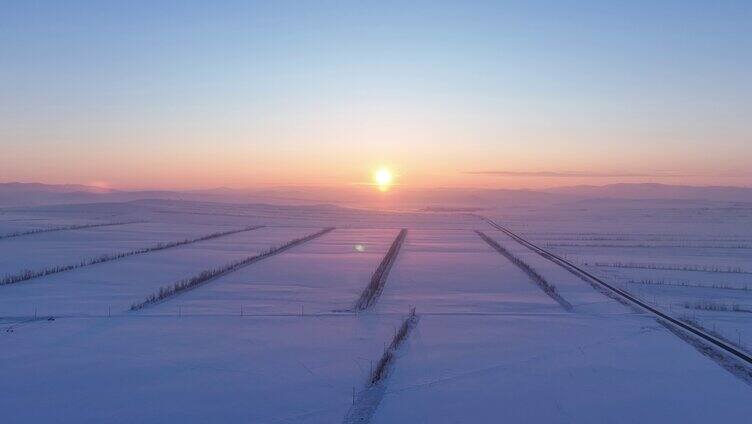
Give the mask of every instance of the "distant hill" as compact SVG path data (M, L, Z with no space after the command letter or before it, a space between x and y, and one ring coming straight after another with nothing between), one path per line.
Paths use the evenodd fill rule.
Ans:
M523 207L532 205L559 204L589 199L656 200L693 200L752 203L752 188L740 187L706 187L654 184L616 184L601 186L577 186L553 188L540 190L480 189L448 188L420 189L396 187L387 194L376 193L371 186L353 186L341 188L309 187L282 187L258 189L237 189L225 188L185 191L132 191L114 190L82 185L56 185L12 182L0 184L0 207L30 206L130 201L148 199L201 201L232 203L261 203L293 205L306 205L327 203L355 207L390 209L439 210L487 209L501 207Z
M752 202L752 187L708 186L696 186L670 185L651 183L629 184L623 183L600 186L592 186L586 185L554 188L542 190L548 193L559 194L584 198L636 199L660 199L664 200L671 199L698 200L733 202Z
M35 183L27 183L12 182L8 183L0 183L0 207L29 206L107 202L113 202L135 200L147 198L180 198L180 193L163 191L123 191L83 185L58 185Z
M55 185L51 184L35 183L7 182L9 183L0 183L0 194L25 193L39 193L43 192L52 193L73 193L77 192L94 193L106 193L116 191L114 190L91 186L84 185L68 184Z

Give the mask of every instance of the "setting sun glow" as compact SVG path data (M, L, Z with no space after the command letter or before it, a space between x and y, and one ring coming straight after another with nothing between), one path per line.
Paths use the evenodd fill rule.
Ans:
M376 185L380 191L388 191L393 182L393 175L389 169L382 168L375 172L374 177L374 181Z

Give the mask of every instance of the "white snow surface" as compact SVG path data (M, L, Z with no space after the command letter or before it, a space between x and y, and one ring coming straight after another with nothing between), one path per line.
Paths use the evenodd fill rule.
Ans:
M351 309L353 305L399 231L394 229L373 230L369 229L338 229L306 244L223 277L220 284L210 284L203 288L191 291L176 298L174 302L167 302L148 309L143 313L161 313L174 314L178 304L183 312L194 314L209 314L238 313L242 310L244 314L285 314L326 313ZM407 307L400 312L408 313Z
M371 373L411 306L416 308L419 321L397 351L381 382L372 423L513 423L746 422L752 414L752 386L658 323L655 319L603 295L581 279L468 214L373 211L326 206L237 205L174 201L139 201L122 203L52 206L6 210L0 215L0 234L26 228L142 220L146 223L46 233L0 240L0 274L79 261L85 258L254 225L264 228L90 266L0 287L0 331L1 421L11 423L174 423L240 422L259 423L338 423L367 389ZM730 339L752 337L752 313L687 309L682 304L701 301L745 307L752 303L752 283L747 274L602 267L596 261L751 267L752 215L745 209L700 205L697 210L650 203L596 202L568 208L513 208L488 211L488 216L677 316L683 314ZM180 280L262 252L330 226L336 230L138 311L130 311L129 306ZM349 312L402 227L409 232L375 307L360 313ZM475 234L480 229L545 278L574 309L565 311L523 272ZM671 243L691 247L655 247Z

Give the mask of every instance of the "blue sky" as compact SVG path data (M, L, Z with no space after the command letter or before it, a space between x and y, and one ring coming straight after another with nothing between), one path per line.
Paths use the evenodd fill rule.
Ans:
M97 181L124 187L187 187L357 183L375 167L387 165L411 184L506 186L562 185L573 179L518 177L511 173L638 174L668 182L748 184L746 169L752 158L752 28L752 5L748 2L456 2L75 2L28 2L5 3L0 16L0 134L3 147L0 180L91 183ZM504 176L468 174L477 171L504 171Z

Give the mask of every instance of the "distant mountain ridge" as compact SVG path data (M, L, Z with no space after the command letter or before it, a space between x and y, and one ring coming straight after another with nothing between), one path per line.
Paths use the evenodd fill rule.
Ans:
M584 185L553 188L543 190L543 192L590 198L633 199L668 199L699 200L737 202L752 202L752 187L714 186L698 186L670 185L654 183L622 183L600 186Z
M534 190L446 188L420 189L397 187L386 195L376 194L371 186L355 186L340 188L312 187L284 187L253 189L239 189L225 188L183 191L157 190L132 191L118 190L82 185L60 185L10 182L0 184L0 207L109 202L119 202L148 199L203 201L229 203L262 203L295 205L327 203L352 206L375 207L384 209L461 208L491 208L503 206L521 206L547 203L551 204L590 199L656 200L698 200L724 202L752 203L752 187L694 186L656 184L615 184L600 186L573 186Z
M0 194L30 192L72 193L76 192L99 193L105 193L112 192L117 190L103 188L92 186L76 184L55 184L33 183L11 182L0 183Z

